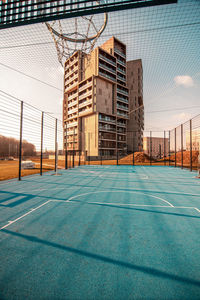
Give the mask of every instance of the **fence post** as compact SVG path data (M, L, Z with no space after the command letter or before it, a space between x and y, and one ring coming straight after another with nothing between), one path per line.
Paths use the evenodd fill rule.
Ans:
M66 148L65 153L65 169L68 169L68 153Z
M150 131L150 165L152 165L152 131Z
M175 130L175 142L174 140L175 144L174 143L175 146L175 168L176 166L176 127Z
M135 162L134 164L134 132L132 132L133 139L132 143L133 149L133 159L132 164L134 167Z
M90 133L88 133L88 163L90 166Z
M166 136L165 131L164 129L164 165L166 165L166 161L165 160L166 154L165 149L166 151L165 146L166 148L166 142L165 144L166 140Z
M181 167L183 170L183 124L181 124Z
M75 141L75 128L74 126L73 135L73 146L72 159L72 166L74 169L74 155Z
M19 172L18 179L21 180L21 170L22 154L22 139L23 123L23 101L21 101L21 106L20 121L20 134L19 149Z
M55 119L55 173L57 170L57 119Z
M43 156L43 130L44 116L44 112L42 112L41 119L41 148L40 163L40 174L42 177L42 170Z
M80 160L81 154L81 150L79 150L79 164L78 164L80 167Z
M100 150L100 154L101 166L102 164L102 150Z
M168 147L168 151L169 163L169 167L170 165L170 132L169 130L169 136Z
M192 171L192 118L190 121L190 171Z

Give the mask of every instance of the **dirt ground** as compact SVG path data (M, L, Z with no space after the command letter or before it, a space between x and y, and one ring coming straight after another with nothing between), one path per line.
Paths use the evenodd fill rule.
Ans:
M17 178L19 173L19 164L18 160L11 161L5 160L0 162L0 180L6 180L10 179ZM34 162L35 162L35 168L27 170L21 169L21 177L29 175L38 174L40 173L40 158L38 157L28 158ZM141 152L135 152L134 155L134 165L149 165L150 161L149 157L145 154ZM100 161L81 161L80 164L83 165L116 165L116 160L104 160ZM55 161L52 159L43 159L43 166L42 171L45 172L52 170L54 170L55 166ZM124 157L118 159L118 165L132 165L133 161L133 153ZM186 150L183 154L183 166L189 169L190 165L190 152ZM193 169L197 169L198 151L192 151L192 159ZM161 159L158 161L152 160L152 165L169 165L169 158L167 157L165 161ZM181 152L178 152L176 155L177 166L181 166ZM61 168L61 169L65 168L65 160L58 160L58 169ZM170 157L170 165L174 165L175 156L173 153ZM73 163L72 162L72 157L68 156L68 167L71 168ZM73 165L78 166L79 162L76 158Z

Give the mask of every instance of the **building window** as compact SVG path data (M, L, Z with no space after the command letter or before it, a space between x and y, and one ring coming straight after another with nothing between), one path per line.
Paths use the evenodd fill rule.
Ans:
M105 105L107 105L107 99L105 99Z
M99 88L99 95L102 95L102 89Z

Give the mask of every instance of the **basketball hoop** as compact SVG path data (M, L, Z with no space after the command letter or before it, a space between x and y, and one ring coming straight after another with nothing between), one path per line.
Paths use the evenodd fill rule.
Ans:
M85 16L74 18L74 25L70 18L62 21L60 20L49 22L45 22L46 25L53 39L57 52L58 59L62 66L63 66L66 59L73 55L77 50L82 50L80 51L87 54L92 51L98 39L101 35L105 29L107 24L108 18L108 14L104 12L104 18L101 23L103 24L97 28L97 25L94 19L95 17L94 15L86 17ZM65 33L64 27L68 27L67 28L68 33ZM73 27L73 31L69 32L71 27ZM95 1L99 4L101 1ZM65 24L68 20L69 24Z

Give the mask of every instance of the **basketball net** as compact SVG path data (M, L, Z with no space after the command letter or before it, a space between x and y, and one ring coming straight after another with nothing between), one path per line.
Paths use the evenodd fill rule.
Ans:
M94 15L88 17L84 16L72 19L74 20L70 25L74 22L73 28L73 32L64 32L64 21L58 20L50 22L45 22L46 25L53 39L56 48L58 59L61 65L64 66L64 62L70 57L77 51L80 50L82 54L89 54L93 50L96 43L98 39L101 35L105 29L107 24L108 18L108 14L104 12L104 18L102 26L98 29L96 23L95 25ZM84 33L81 28L85 28L86 30ZM86 55L88 61L89 59L89 55ZM98 4L101 1L97 1ZM84 27L83 25L84 22Z

